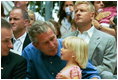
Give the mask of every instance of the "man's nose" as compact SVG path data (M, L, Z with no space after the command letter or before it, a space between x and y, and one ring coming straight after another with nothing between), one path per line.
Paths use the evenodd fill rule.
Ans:
M77 14L76 12L77 16L80 16L80 13L82 12L78 11L77 10Z
M52 49L55 45L53 44L55 43L50 41L49 44Z

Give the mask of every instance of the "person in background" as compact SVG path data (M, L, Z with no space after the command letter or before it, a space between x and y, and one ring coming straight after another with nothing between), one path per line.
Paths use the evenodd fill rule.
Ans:
M35 21L36 21L34 12L32 10L28 10L28 14L30 19L30 22L29 26L30 28Z
M29 23L29 17L27 11L24 10L20 8L14 8L10 13L9 19L9 23L12 25L13 35L14 35L12 40L13 44L13 52L14 50L16 54L17 52L20 56L22 54L22 50L31 42L29 38L29 36L26 30L27 26Z
M70 37L68 37L64 39L62 43L63 43L63 48L61 50L61 58L62 60L66 60L67 62L66 66L56 75L57 80L58 79L80 79L82 78L82 74L81 69L85 69L88 61L88 46L86 42L82 39L78 37L72 36Z
M88 1L77 1L75 4L75 14L74 21L75 26L78 30L74 32L69 33L62 38L64 38L70 36L77 36L83 38L88 44L88 55L89 55L88 57L90 62L95 66L96 66L97 70L99 73L102 79L114 78L113 75L115 68L117 59L116 48L116 41L114 36L108 34L98 30L92 25L92 19L94 19L95 13L95 9L93 5Z
M105 9L105 7L110 6L108 4L115 5L115 4L111 4L114 3L115 1L91 1L92 4L94 5L96 11L95 11L95 18L92 23L96 27L96 29L100 30L100 31L106 32L106 33L110 34L116 37L116 32L113 27L111 27L113 24L111 22L113 22L113 19L114 17L112 17L110 15L112 15L111 13L111 11L109 12L108 11L106 12L106 9L105 12L103 12L103 9ZM111 19L107 20L109 23L110 26L109 27L105 25L101 25L98 21L98 20L95 19L102 19L102 18L104 19L103 17L106 17L107 18L107 17ZM116 11L115 7L112 8L112 6L110 10L112 9L113 10L113 15L116 15L117 12ZM102 9L102 12L101 12ZM108 10L107 8L106 8ZM115 12L114 11L115 11ZM115 13L115 14L114 13ZM105 21L106 21L106 20Z
M17 7L19 7L23 9L24 10L29 10L27 9L29 2L30 1L12 1L14 2L14 6Z
M10 48L14 47L13 46L11 41L13 32L12 30L12 26L5 20L2 18L1 19L1 79L25 79L26 77L26 73L27 67L26 58L25 60L22 56L18 56L20 55L13 53L11 50L10 52Z
M56 34L57 38L61 38L60 28L60 24L57 22L51 19L48 21L51 22L54 26L56 30Z
M28 6L30 1L14 1L14 3L15 7L19 7L27 11L28 11ZM41 16L39 12L34 12L35 16L35 20L39 20L44 21L46 20Z
M4 9L2 3L1 4L1 17L4 18L5 18Z
M4 7L2 2L1 5L1 17L8 21L8 17L5 15L4 10L5 12Z
M55 34L56 34L55 30L56 31L54 27L50 22L37 21L31 26L33 27L30 27L28 31L30 36L30 38L32 42L33 43L31 43L23 50L22 55L25 59L26 57L27 63L28 61L27 68L27 73L28 73L27 77L31 79L55 79L58 72L62 70L61 69L65 67L66 63L66 61L61 60L60 56L61 56L60 52L62 47L62 39L57 39ZM84 69L82 69L82 78L85 79L96 78L100 78L97 72L95 67L90 63L88 61L87 67Z
M60 28L61 36L64 36L66 33L71 32L75 29L72 29L75 27L72 27L72 20L74 16L73 15L74 7L73 9L74 3L73 1L62 1L61 4L60 9L58 14L59 20L60 21L58 21L61 26Z
M114 4L118 2L116 1L104 1L104 6L105 4L104 8L102 8L98 10L99 12L97 16L96 15L96 20L98 20L100 24L107 27L108 26L109 28L110 24L110 19L115 17L117 14L117 7L116 6L118 5ZM106 13L105 15L103 14Z

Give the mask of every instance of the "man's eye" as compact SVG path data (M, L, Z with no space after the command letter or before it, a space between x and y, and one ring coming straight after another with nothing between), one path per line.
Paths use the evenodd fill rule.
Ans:
M75 10L75 12L76 14L78 10Z
M14 20L19 20L19 18L14 18Z
M2 42L9 42L9 40L5 40Z
M9 21L11 21L11 18L9 18Z

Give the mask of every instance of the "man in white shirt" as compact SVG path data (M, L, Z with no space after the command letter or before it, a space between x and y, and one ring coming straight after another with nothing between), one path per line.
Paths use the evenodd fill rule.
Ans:
M29 23L29 17L27 11L24 10L20 8L14 8L10 13L10 14L9 18L10 16L9 21L12 26L13 34L14 35L13 40L13 50L19 54L20 56L22 53L22 51L26 45L27 46L30 42L30 40L26 31L27 26Z
M109 79L113 78L113 73L115 69L117 59L115 58L117 58L116 49L116 44L115 37L112 36L106 33L102 32L98 30L93 26L92 25L92 19L94 19L95 10L94 6L90 3L86 1L79 1L75 3L75 15L74 19L75 27L79 30L74 32L69 33L63 37L72 36L77 36L82 38L89 44L88 48L89 46L89 59L91 63L95 66L96 66L97 70L99 73L101 77L101 78L105 79Z

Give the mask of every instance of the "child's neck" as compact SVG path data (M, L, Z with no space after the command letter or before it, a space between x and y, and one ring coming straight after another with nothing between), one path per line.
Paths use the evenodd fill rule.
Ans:
M65 67L61 70L62 72L66 70L67 70L73 66L78 66L78 64L74 61L70 61L72 60L68 61Z
M77 65L77 62L76 62L72 60L68 61L66 66L70 66Z

